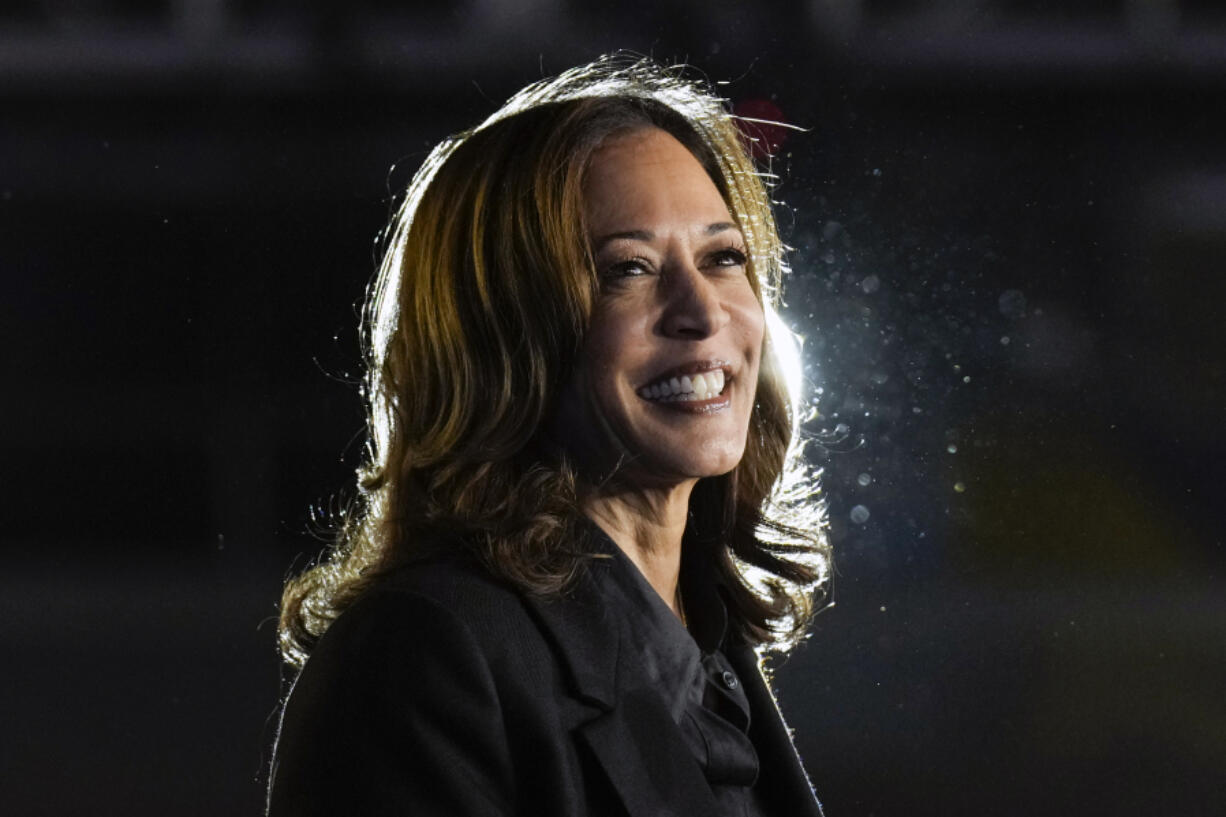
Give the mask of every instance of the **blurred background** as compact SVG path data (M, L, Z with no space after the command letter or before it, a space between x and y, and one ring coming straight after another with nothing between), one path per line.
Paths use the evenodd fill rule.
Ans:
M4 566L0 573L0 809L6 814L259 814L281 683L273 624L281 581L324 548L318 525L339 502L361 449L356 316L391 202L435 141L482 119L522 84L619 48L695 65L743 112L804 127L771 133L782 229L794 249L785 315L803 336L817 410L807 451L823 467L836 560L835 605L819 616L812 639L775 667L781 702L828 815L1219 815L1226 806L1225 364L1222 308L1226 301L1226 10L1211 0L846 0L622 3L609 10L568 0L304 4L275 0L9 0L0 12L0 328L7 390L0 439L4 465Z

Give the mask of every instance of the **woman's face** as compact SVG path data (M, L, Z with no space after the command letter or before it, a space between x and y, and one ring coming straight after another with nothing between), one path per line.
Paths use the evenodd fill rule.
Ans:
M728 473L743 456L764 339L764 313L747 277L745 242L716 186L697 159L669 133L653 128L611 138L593 156L584 185L585 216L600 287L578 374L562 399L562 418L569 441L598 449L575 453L606 465L611 455L589 412L579 407L594 405L632 455L620 472L632 474L639 483L671 483Z

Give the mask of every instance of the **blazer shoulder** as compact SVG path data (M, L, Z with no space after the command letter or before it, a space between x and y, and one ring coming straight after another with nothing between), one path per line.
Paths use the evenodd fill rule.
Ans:
M424 596L448 607L459 605L485 607L489 605L515 605L520 595L516 588L498 579L474 558L461 554L442 554L406 563L387 572L372 585L365 595L408 593Z
M475 574L433 568L382 579L344 610L321 637L292 686L283 707L270 778L269 815L391 814L407 809L416 814L510 814L515 789L514 764L504 720L509 704L505 653L491 652L494 644L481 626L488 614L472 615L471 609L514 610L514 595Z
M384 649L396 643L403 649L414 649L434 631L458 628L466 633L489 661L495 663L510 650L525 650L542 641L539 627L529 612L522 592L493 576L477 562L455 557L444 557L411 563L394 569L381 577L338 616L321 638L313 653L344 645L347 650L377 643Z

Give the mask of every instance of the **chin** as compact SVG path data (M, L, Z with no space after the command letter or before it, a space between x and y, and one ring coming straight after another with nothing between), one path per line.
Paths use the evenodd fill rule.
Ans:
M639 459L636 471L644 477L652 481L669 481L680 482L724 475L735 469L743 456L744 445L723 450L712 450L695 457L694 452L676 452L670 457L669 452Z

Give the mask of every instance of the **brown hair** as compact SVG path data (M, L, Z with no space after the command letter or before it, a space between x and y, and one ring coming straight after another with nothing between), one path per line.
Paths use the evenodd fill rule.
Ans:
M363 325L367 358L368 450L358 474L359 495L347 513L328 558L287 582L282 601L279 642L284 660L298 666L333 619L384 571L440 546L468 546L494 575L528 593L549 595L563 591L581 571L588 555L575 535L581 482L569 462L543 439L542 426L578 360L598 289L582 219L582 180L592 152L614 134L649 127L663 128L690 149L714 180L749 245L749 281L771 317L785 267L767 193L732 119L719 99L651 62L606 58L522 90L482 125L440 143L417 172L393 221L389 245L368 299ZM794 444L799 396L790 392L776 351L782 324L769 325L745 455L731 474L699 481L691 497L692 520L683 544L683 562L713 562L730 592L730 624L748 642L785 647L801 637L811 618L813 587L825 577L828 550L814 474L806 471Z

